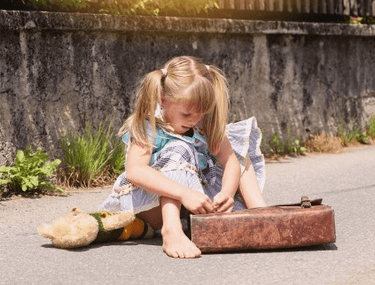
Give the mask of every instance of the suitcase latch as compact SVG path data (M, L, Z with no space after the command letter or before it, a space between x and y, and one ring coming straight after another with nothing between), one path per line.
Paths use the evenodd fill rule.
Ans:
M301 199L301 208L311 208L311 203L310 199L306 196L302 196Z

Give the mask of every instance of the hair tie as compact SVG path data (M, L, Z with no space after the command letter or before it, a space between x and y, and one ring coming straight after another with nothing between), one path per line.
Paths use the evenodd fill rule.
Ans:
M209 65L205 65L208 71L210 72L210 66Z
M163 77L166 77L168 73L167 69L163 69L165 68L161 69L161 71L163 75Z

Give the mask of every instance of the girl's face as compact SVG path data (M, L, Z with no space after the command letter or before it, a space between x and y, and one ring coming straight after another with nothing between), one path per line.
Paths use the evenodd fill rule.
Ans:
M183 134L187 132L191 128L197 125L201 121L202 117L202 112L198 112L195 108L189 108L189 104L181 102L175 102L165 99L163 103L164 115L166 122L170 124L178 134Z

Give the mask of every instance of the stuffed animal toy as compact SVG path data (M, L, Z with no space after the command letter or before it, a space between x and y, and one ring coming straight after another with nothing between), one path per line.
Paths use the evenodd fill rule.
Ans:
M39 234L52 240L52 244L59 248L69 249L81 247L94 243L110 242L119 240L122 241L140 238L149 238L153 237L154 232L150 225L137 218L135 218L133 214L124 212L110 212L104 211L92 213L88 213L78 208L73 208L69 213L58 218L50 224L42 224L38 229Z

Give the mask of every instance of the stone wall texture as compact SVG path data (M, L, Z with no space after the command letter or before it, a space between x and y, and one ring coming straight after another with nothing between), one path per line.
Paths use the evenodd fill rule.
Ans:
M119 128L132 109L136 87L143 75L150 71L161 68L166 61L175 56L190 55L203 59L206 63L216 65L224 71L229 81L231 98L231 120L238 120L253 116L257 117L258 123L268 138L275 132L286 137L288 133L294 137L305 137L310 133L335 133L341 121L345 124L354 122L363 127L375 111L375 26L358 26L342 24L329 24L213 19L122 17L104 15L7 11L0 11L0 165L12 162L17 149L23 149L29 144L42 147L56 157L61 156L60 145L62 136L68 132L82 132L90 120L95 128L103 120L112 120L115 129Z

